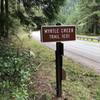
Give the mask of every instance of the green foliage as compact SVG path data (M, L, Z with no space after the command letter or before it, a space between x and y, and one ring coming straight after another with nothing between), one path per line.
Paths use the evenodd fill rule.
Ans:
M40 29L41 25L46 24L44 23L50 22L56 18L59 12L61 4L62 5L63 5L65 0L61 1L62 0L0 0L3 2L0 2L0 11L1 9L0 16L1 16L0 19L0 35L3 37L9 38L7 37L11 34L14 34L18 32L19 27L22 25L28 30L33 30L37 28L38 29ZM33 19L36 18L36 20Z
M38 92L40 93L40 89L39 91L35 91L34 88L37 79L40 83L41 83L41 80L43 81L42 82L46 82L49 84L51 84L50 87L54 87L53 88L55 92L55 61L54 54L53 50L50 49L40 44L32 39L27 38L27 34L22 34L22 32L19 36L23 42L23 46L26 48L31 48L31 52L32 51L36 54L35 57L35 58L29 56L30 54L27 50L27 49L22 50L22 49L17 50L16 48L13 49L14 46L10 47L5 45L3 46L6 47L1 49L5 52L9 51L9 49L14 52L10 52L11 58L14 56L15 59L17 55L17 52L15 51L20 51L18 57L16 58L21 60L19 61L18 59L18 65L22 64L23 66L19 67L22 69L18 72L22 73L20 74L18 74L19 82L18 84L14 84L17 82L10 81L8 79L1 82L0 81L0 85L1 91L3 88L5 92L0 95L0 97L2 97L3 96L6 98L5 100L21 100L36 99L36 97L40 98L42 94L46 95L46 99L48 100L52 100L53 94L53 92L48 92L50 93L44 92L43 92L40 94L38 94ZM66 80L62 82L63 84L63 91L65 96L68 100L72 99L70 100L99 100L100 96L100 75L97 74L81 65L76 63L69 59L65 58L63 64L63 68L65 69L66 73ZM36 72L40 77L42 77L42 79L39 81L39 78L36 77L34 73ZM9 57L9 52L4 54L2 54L2 56L5 55L6 58L7 54ZM27 76L30 76L30 72L32 73L30 78ZM29 89L27 89L27 82L28 84ZM39 71L40 73L40 74L37 72L35 71ZM10 48L8 49L4 50L6 49L4 48ZM29 81L27 81L27 77L28 78ZM45 75L44 78L43 78L43 75ZM31 64L32 66L28 66ZM41 90L44 88L40 88ZM10 59L9 61L11 62ZM14 61L13 59L12 62ZM9 65L8 62L7 64ZM20 75L21 75L21 79L20 76ZM10 68L12 68L11 66ZM19 68L18 66L17 68ZM31 67L31 69L29 68ZM6 75L5 77L7 77ZM15 81L15 77L14 80ZM10 98L9 96L10 94ZM12 63L11 64L12 66ZM8 95L8 98L7 97ZM0 99L2 100L1 98ZM3 99L4 100L4 97Z
M12 98L15 98L17 100L26 100L28 98L27 87L28 86L22 86L22 87L15 89L12 94Z
M10 42L6 43L3 43L5 42L0 41L1 42L0 45L0 95L4 95L8 94L8 98L10 98L7 100L13 100L14 97L17 100L23 100L27 99L28 95L27 89L27 85L26 82L27 82L30 75L31 75L31 71L35 72L36 70L37 62L34 61L34 57L31 55L29 50L22 48L17 48L12 44L14 43L7 44Z
M93 1L87 0L66 0L65 6L62 7L60 11L59 17L56 19L62 22L64 24L68 24L66 25L72 24L76 25L77 29L77 33L79 34L84 33L91 35L95 35L100 33L99 29L100 27L100 10L99 12L100 8L100 1L96 0L91 0Z
M63 85L62 87L63 89L64 96L69 100L99 100L100 94L100 75L97 74L91 70L86 68L83 66L74 62L70 59L65 58L63 63L63 67L66 72L66 80L62 81ZM37 56L36 59L39 59L37 60L42 62L40 69L41 68L40 70L37 70L41 72L41 74L45 75L51 79L49 79L47 80L51 83L54 90L55 92L55 84L56 86L55 79L55 67L54 52L51 50L41 45L35 41L33 41L31 40L24 43L31 47L32 47ZM53 97L52 93L49 93L50 97ZM39 93L37 92L41 93L39 92L41 91L36 91L37 94ZM43 92L40 94L46 94ZM41 97L39 96L41 95L34 95L37 96ZM46 93L47 96L49 94L47 93ZM43 82L43 79L42 78L43 83L45 80ZM51 98L49 99L51 100Z
M63 62L63 67L66 72L66 80L63 80L62 83L64 85L62 85L64 96L69 100L99 100L100 94L100 75L82 65L78 64L74 62L70 59L65 58ZM54 51L44 46L33 40L28 40L30 39L26 38L25 39L26 35L24 35L25 40L24 41L24 45L25 43L26 47L31 47L35 53L36 55L36 60L43 63L39 66L39 70L38 70L42 75L42 82L46 81L48 84L48 80L49 82L53 88L54 92L55 90L55 85L56 87L55 78L55 62ZM43 94L47 96L47 100L50 98L50 100L52 100L52 98L54 95L53 96L51 91L48 96L48 92L45 93L43 91L42 93L40 92L41 88L39 88L39 91L30 90L30 97L41 97L41 94ZM43 75L47 76L46 77L46 78L43 79ZM38 77L37 81L41 82L41 79L39 81L39 77ZM37 71L37 74L41 77L41 76ZM33 82L32 86L34 86L35 83ZM35 94L32 93L36 92L35 93ZM46 80L47 78L47 82ZM34 79L33 80L34 82Z
M74 98L76 100L87 100L92 99L97 100L99 99L95 99L99 97L99 93L100 91L98 91L98 89L100 86L100 75L96 74L92 71L89 70L83 66L80 65L75 63L72 61L68 59L67 58L67 62L66 63L66 59L64 63L64 68L66 72L67 81L64 81L63 84L63 90L64 90L66 94L67 93L66 97L67 95L69 99L73 99Z
M49 2L49 3L46 7L45 6L43 10L45 15L46 15L49 20L50 21L51 21L56 18L58 13L60 9L60 6L63 5L65 0L61 1L62 0L54 0L50 1L48 0Z
M44 24L48 21L47 20L45 17L39 16L40 17L37 16L35 17L33 17L32 20L37 26L37 29L41 29L41 26L44 25L46 25Z

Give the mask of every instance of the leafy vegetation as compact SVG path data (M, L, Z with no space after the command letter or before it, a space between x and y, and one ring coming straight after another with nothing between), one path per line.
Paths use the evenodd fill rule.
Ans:
M55 94L55 63L54 52L51 50L28 38L30 36L27 34L23 34L23 30L27 32L30 30L40 29L41 25L48 24L54 24L59 21L63 23L64 24L76 24L78 33L86 33L94 35L100 33L99 29L100 27L100 4L99 6L100 1L98 0L93 0L92 2L89 0L54 0L0 0L0 100L32 100L37 99L37 100L44 95L44 97L48 100L52 100L52 98ZM63 88L64 96L69 100L93 100L91 99L99 100L100 96L100 75L99 75L88 69L85 69L83 65L77 64L71 60L66 58L64 61L64 68L67 74L66 81L63 81ZM60 6L64 5L62 8Z
M68 99L69 100L99 100L100 96L100 75L94 72L94 71L87 68L86 67L74 62L70 59L66 58L64 58L64 62L63 67L66 72L66 80L63 81L63 91L64 97ZM37 42L27 38L27 35L23 35L25 36L22 36L24 41L24 45L27 47L31 47L31 48L34 52L36 54L36 58L40 63L41 64L37 67L39 68L37 71L35 78L32 78L34 76L31 76L31 79L32 84L30 86L30 90L29 92L31 99L32 97L36 98L34 99L39 98L45 95L45 96L47 99L48 100L52 100L52 99L55 95L56 90L55 89L56 84L55 81L55 62L54 51L38 43ZM31 88L34 88L34 90L32 89ZM33 93L34 91L34 95Z
M22 48L21 46L13 46L16 44L10 41L6 40L6 44L4 40L0 41L0 100L24 100L28 98L28 93L27 88L28 88L27 84L29 76L30 76L33 70L34 74L36 70L36 66L40 63L38 61L34 60L34 55L32 55L30 50L26 48Z
M64 5L61 9L60 15L59 13L58 20L59 20L64 24L75 24L77 27L77 33L81 34L85 34L92 35L100 34L99 27L100 29L100 1L98 0L90 0L92 1L88 0L67 0L65 6Z
M15 100L13 99L20 100L24 100L28 98L28 93L27 89L28 85L26 84L31 73L32 70L35 74L36 69L37 71L36 67L39 63L39 61L33 59L35 58L30 54L34 55L34 53L32 53L29 48L22 47L23 45L22 39L21 41L18 36L18 33L21 33L22 28L23 29L26 31L37 29L40 29L41 25L42 25L47 22L49 22L49 20L53 20L56 16L58 12L57 8L59 8L62 4L63 1L57 0L50 1L48 0L0 0L0 100L4 99L9 100ZM48 15L49 14L52 13L50 19ZM17 39L18 37L19 41L15 39L15 37L16 35ZM14 42L13 42L9 40L13 38ZM12 34L15 35L14 38L12 35ZM50 11L48 12L48 7ZM16 41L18 42L16 44L15 40ZM54 2L55 4L55 5L53 4ZM21 27L23 26L24 28Z
M54 51L40 44L32 39L30 39L28 38L28 34L24 34L20 33L19 36L21 40L22 43L20 45L20 43L17 39L13 37L14 44L11 41L6 43L1 43L0 50L2 52L0 56L0 99L3 100L28 100L35 100L41 98L46 98L46 100L52 100L53 97L54 99L55 93L55 84L56 86L55 79L55 62ZM76 63L69 59L65 58L64 59L64 65L63 67L66 72L66 80L63 81L63 91L64 97L70 100L70 99L81 100L86 100L90 99L99 100L100 96L100 75L97 74L89 69L88 69L81 65Z
M45 24L46 23L50 22L54 19L55 19L60 9L60 6L63 5L63 4L65 0L61 1L62 0L9 0L11 1L7 0L0 0L0 6L1 4L0 9L0 36L5 37L7 38L11 33L15 34L19 26L20 27L22 25L28 30L33 30L37 28L40 29L41 25Z

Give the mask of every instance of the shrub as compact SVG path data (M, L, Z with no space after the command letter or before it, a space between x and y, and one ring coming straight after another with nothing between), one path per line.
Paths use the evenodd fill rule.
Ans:
M17 48L12 45L11 45L4 43L0 43L0 93L1 95L8 94L9 94L9 97L14 98L16 98L16 100L19 98L21 99L19 100L25 100L25 97L26 99L28 95L27 90L27 85L26 83L28 78L31 74L31 70L34 71L35 71L36 67L36 62L35 62L33 57L30 55L30 51L24 48Z

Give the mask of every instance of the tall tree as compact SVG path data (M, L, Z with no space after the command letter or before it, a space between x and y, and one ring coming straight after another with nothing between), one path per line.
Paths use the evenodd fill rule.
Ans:
M0 19L0 35L3 36L4 32L4 0L1 0L1 6Z
M5 0L5 14L6 18L5 29L5 37L8 37L8 16L9 15L8 11L9 13L8 8L8 0Z
M87 31L85 32L92 33L94 35L95 35L100 32L98 32L99 27L98 23L100 19L100 15L99 17L100 11L100 1L98 2L95 0L90 1L88 0L86 1L88 2L84 3L82 2L84 1L80 0L81 4L84 4L83 6L85 7L80 6L80 8L78 9L84 8L81 10L79 10L80 14L84 17L80 17L82 18L77 22L80 23L81 26L81 23L86 23L82 25L85 25L87 29L86 28Z
M0 23L1 29L0 27L1 32L0 30L0 35L4 37L8 37L8 0L1 0L1 8L0 17L1 15L0 19Z
M26 24L28 27L30 23L31 25L35 26L32 24L34 23L33 20L34 22L37 18L37 21L36 23L38 26L38 22L37 24L38 21L39 23L41 22L42 24L42 21L45 21L44 18L47 19L49 20L47 21L52 21L57 16L60 9L60 6L63 5L63 4L65 0L61 1L62 0L0 0L0 4L1 6L0 11L1 9L0 16L0 27L1 25L0 29L1 27L0 32L1 36L6 37L8 37L8 34L13 30L15 30L13 29L17 27L15 26L19 26L15 24L19 21L17 20L20 20L21 24ZM40 16L35 15L36 9L39 9L41 11L42 15Z
M51 21L55 18L56 18L60 10L60 6L64 4L65 2L65 0L61 1L62 0L46 0L48 1L43 8L43 10L46 17L47 15L47 18Z
M96 35L94 34L98 34L100 33L99 28L100 30L100 0L67 0L66 3L67 4L63 7L62 8L61 10L59 19L62 21L64 22L62 23L69 24L76 24L78 28L78 32L81 33L87 33L92 34ZM61 19L65 18L64 19L64 20Z

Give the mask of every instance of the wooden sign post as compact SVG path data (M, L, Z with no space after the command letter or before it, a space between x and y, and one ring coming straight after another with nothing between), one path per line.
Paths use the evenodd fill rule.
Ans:
M41 42L56 42L56 49L55 53L56 63L56 96L58 97L62 97L62 70L63 60L64 50L63 43L60 42L63 41L70 41L75 40L76 36L75 38L75 26L43 26L41 29Z
M62 65L63 59L62 61L63 51L63 43L59 42L56 42L56 49L55 53L56 59L56 85L57 97L61 97L62 95Z

